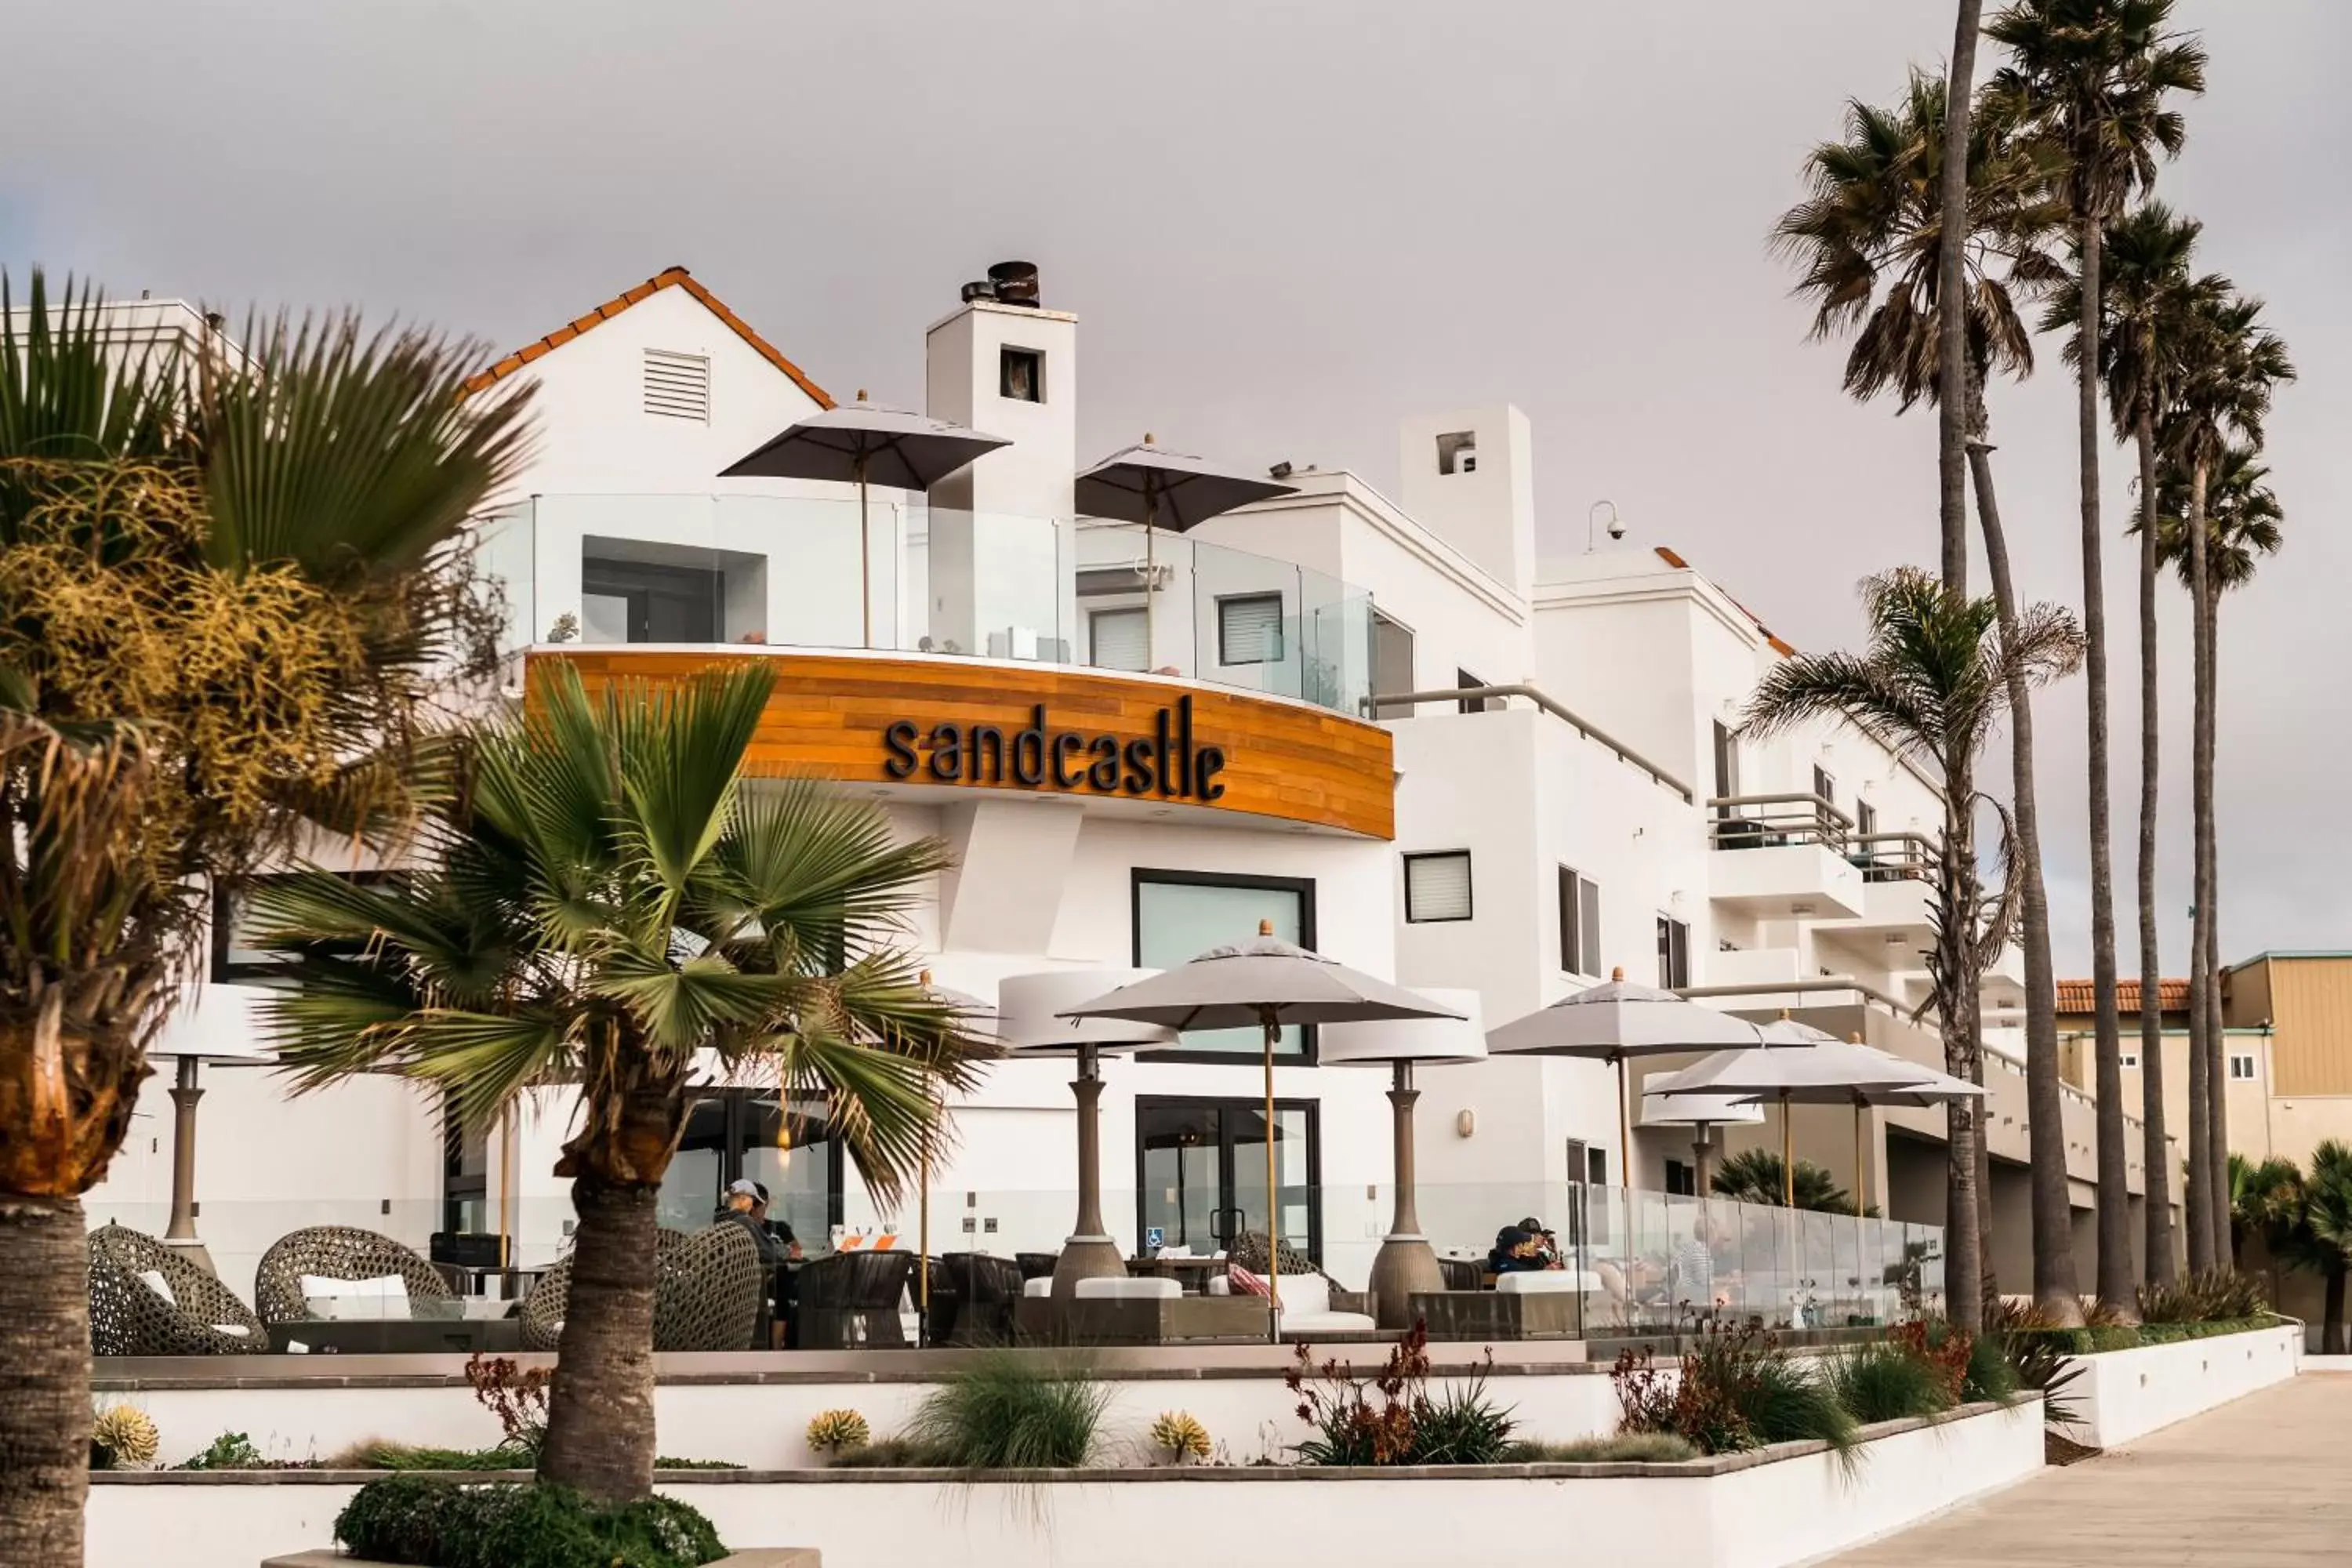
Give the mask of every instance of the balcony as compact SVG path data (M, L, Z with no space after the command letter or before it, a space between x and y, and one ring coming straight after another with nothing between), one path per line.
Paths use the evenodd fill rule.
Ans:
M1707 804L1714 815L1710 824L1709 897L1717 907L1758 920L1843 920L1861 915L1865 906L1865 870L1848 857L1853 822L1832 803L1810 793L1712 797Z
M478 569L504 593L509 649L564 643L867 648L1181 676L1364 717L1371 692L1371 598L1360 589L1283 561L1121 523L974 512L875 500L862 513L856 501L726 493L667 495L544 495L478 519Z

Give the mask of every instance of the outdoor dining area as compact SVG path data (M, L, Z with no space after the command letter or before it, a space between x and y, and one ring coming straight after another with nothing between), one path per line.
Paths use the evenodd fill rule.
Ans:
M1057 1248L1011 1253L933 1248L928 1168L913 1224L877 1236L835 1235L808 1256L768 1214L765 1188L738 1180L710 1226L660 1230L653 1347L659 1352L881 1350L1017 1343L1118 1347L1379 1339L1423 1324L1433 1341L1565 1341L1685 1333L1709 1322L1750 1321L1801 1331L1867 1327L1932 1307L1942 1286L1940 1228L1796 1206L1792 1106L1852 1106L1856 1173L1864 1168L1868 1107L1928 1105L1982 1094L1978 1087L1787 1018L1754 1023L1616 976L1489 1031L1472 991L1407 990L1274 937L1271 927L1163 972L1064 970L1004 977L994 1001L933 988L1007 1055L1070 1058L1078 1173L1072 1227ZM1318 1026L1317 1068L1389 1069L1393 1144L1381 1240L1361 1284L1334 1279L1301 1238L1258 1213L1204 1249L1154 1231L1124 1247L1105 1219L1099 1113L1106 1062L1176 1046L1188 1030L1248 1027L1262 1040L1265 1127L1277 1127L1274 1061L1282 1030ZM213 1272L203 1253L109 1223L89 1235L92 1349L99 1356L551 1352L564 1322L569 1258L528 1271L507 1267L502 1237L436 1237L425 1252L361 1226L309 1226L284 1234L259 1257L248 1298ZM1593 1059L1614 1069L1621 1132L1632 1146L1631 1060L1706 1052L1695 1063L1642 1084L1644 1122L1695 1125L1703 1167L1710 1121L1779 1121L1784 1191L1778 1205L1710 1195L1704 1168L1691 1194L1637 1190L1626 1180L1550 1184L1419 1187L1415 1180L1416 1070L1517 1056ZM1290 1194L1276 1169L1278 1138L1264 1136L1264 1194ZM1531 1200L1553 1216L1510 1212Z

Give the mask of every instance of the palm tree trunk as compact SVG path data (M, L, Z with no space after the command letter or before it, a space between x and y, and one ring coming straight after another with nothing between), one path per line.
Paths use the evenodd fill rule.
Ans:
M1968 237L1968 150L1975 58L1980 23L1981 0L1958 0L1954 47L1949 63L1943 137L1937 310L1939 345L1938 445L1939 519L1942 579L1948 591L1964 595L1968 587L1965 454L1968 404L1969 356L1958 349L1965 342L1965 248Z
M2218 810L2214 795L2218 708L2218 613L2221 593L2208 559L2202 610L2205 657L2197 721L2200 727L2193 786L2203 794L2204 810L2198 841L2202 864L2199 906L2204 916L2204 951L2202 961L2206 975L2209 1164L2214 1174L2218 1222L2217 1241L2228 1235L2229 1205L2226 1043L2222 1007L2218 896Z
M2215 1181L2210 1099L2214 1079L2206 1068L2210 1021L2208 1005L2211 976L2206 962L2210 913L2203 847L2210 799L2205 790L2204 678L2209 654L2202 605L2207 570L2204 510L2209 466L2201 458L2192 468L2188 541L2191 580L2194 714L2192 752L2193 881L2190 963L2190 1047L2189 1055L2190 1140L2187 1182L2189 1268L2193 1274L2213 1268L2221 1255L2215 1244L2226 1222L2216 1212L2219 1189Z
M0 1195L0 1321L10 1337L0 1381L0 1568L53 1568L82 1563L91 1411L86 1226L78 1199Z
M2347 1270L2341 1264L2330 1266L2326 1274L2324 1307L2322 1353L2335 1355L2347 1354L2345 1319Z
M2011 874L2020 878L2025 989L2033 1299L2038 1309L2057 1326L2076 1326L2080 1321L2080 1291L2074 1265L2057 1044L2048 899L2041 861L2030 688L2021 671L2012 670L2010 682L2013 806L2018 853ZM2014 636L2017 602L1995 490L1979 394L1969 456L1987 560L2004 638Z
M543 1481L571 1486L600 1500L626 1501L651 1496L656 1442L652 1349L657 1231L655 1187L611 1184L584 1174L573 1183L572 1198L578 1219L572 1258L572 1273L538 1474Z
M2116 992L2117 964L2113 885L2102 518L2098 491L2101 441L2096 353L2085 352L2078 370L2078 431L2088 731L2088 808L2095 1028L2097 1293L2103 1304L2127 1310L2134 1298L2125 1125L2122 1100L2119 1017ZM2088 213L2080 220L2081 295L2077 342L2095 345L2100 340L2103 225Z
M1977 976L1967 956L1978 904L1973 830L1974 789L1970 757L1963 754L1945 758L1944 849L1937 873L1938 900L1935 978L1947 1072L1972 1080L1976 1071L1971 1001ZM1983 1324L1983 1253L1979 1208L1987 1196L1979 1188L1979 1118L1974 1102L1956 1100L1948 1105L1948 1195L1946 1310L1954 1326L1973 1333Z
M2177 1278L2170 1210L2171 1179L2165 1112L2160 944L2157 910L2157 852L2159 773L2158 561L2154 437L2148 394L2144 391L2136 426L2140 503L2139 585L2141 689L2141 797L2137 874L2140 942L2140 1017L2145 1207L2143 1275L2151 1282L2169 1284Z

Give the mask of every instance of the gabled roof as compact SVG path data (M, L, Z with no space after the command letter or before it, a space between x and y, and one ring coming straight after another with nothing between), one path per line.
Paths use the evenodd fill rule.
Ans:
M671 267L500 360L466 382L466 392L478 393L664 289L680 287L824 408L834 408L835 401L682 267Z
M2095 984L2092 979L2062 979L2055 981L2056 1012L2064 1015L2088 1015L2095 1011ZM2186 1011L2189 1004L2189 980L2167 978L2158 980L2159 1011L2164 1012ZM2119 1014L2135 1015L2141 1010L2139 979L2118 977L2116 989Z

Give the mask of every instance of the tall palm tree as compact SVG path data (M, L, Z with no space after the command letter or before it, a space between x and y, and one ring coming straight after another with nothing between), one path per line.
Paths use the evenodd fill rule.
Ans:
M2236 471L2241 491L2231 504L2245 515L2248 528L2275 530L2276 507L2250 453L2259 446L2275 387L2296 374L2282 342L2262 323L2262 301L2230 291L2201 293L2181 329L2179 381L2162 431L2168 463L2187 478L2182 529L2193 616L2196 710L2192 754L2192 798L2196 864L2191 952L2192 1069L2203 1077L2209 1252L2218 1261L2226 1248L2226 1079L2220 1019L2217 872L2213 788L2215 743L2215 637L2221 583L2212 567L2211 482L2236 443L2251 449ZM2242 556L2243 570L2251 575L2252 549Z
M1986 28L2010 55L1990 89L2004 119L2059 149L2068 160L2062 184L2074 222L2081 278L2076 334L2086 344L2099 342L2104 230L2124 211L2133 192L2152 185L2158 157L2176 154L2186 134L2181 116L2166 105L2172 93L2202 91L2205 57L2200 47L2166 31L2174 0L2014 0ZM2122 1089L2112 860L2103 539L2098 488L2101 428L2096 352L2082 353L2077 369L2078 454L2087 700L2088 814L2096 1049L2097 1294L2117 1307L2135 1299Z
M1901 413L1923 398L1941 402L1945 341L1965 342L1967 353L1950 357L1960 372L1968 458L2004 635L2014 635L2016 598L1994 486L1985 382L1995 372L2022 377L2032 370L2032 334L2018 308L2023 292L2059 284L2066 274L2046 246L2066 219L2063 205L2052 195L2053 158L2039 144L2012 138L1996 120L1978 116L1969 135L1959 331L1948 338L1942 308L1943 159L1948 127L1946 83L1915 70L1904 100L1894 109L1850 104L1843 140L1817 146L1806 162L1810 197L1781 217L1773 242L1804 268L1799 290L1816 299L1815 336L1852 331L1844 384L1858 398L1893 392ZM2009 696L2021 928L2026 977L2034 1296L2041 1311L2062 1323L2079 1314L2063 1127L2048 901L2042 872L2030 693L2019 671Z
M37 272L22 312L0 279L0 1320L10 1325L9 1371L0 1396L0 1568L80 1563L89 1404L85 1193L101 1179L130 1123L151 1044L199 959L207 889L282 853L310 821L349 835L396 826L425 784L432 721L451 680L484 671L496 647L457 536L466 516L514 470L524 445L521 402L459 399L477 352L416 333L366 338L348 318L252 332L246 357L142 353L89 291L53 293Z
M2013 674L2032 688L2073 671L2080 664L2081 640L2071 615L2049 605L2028 605L2005 632L1994 601L1953 594L1926 572L1907 567L1864 581L1861 596L1869 636L1864 652L1804 655L1780 663L1759 685L1745 712L1745 728L1767 736L1825 718L1837 718L1941 773L1944 809L1930 967L1948 1072L1969 1078L1977 1068L1972 1002L1983 973L2011 938L2015 911L2014 881L1989 898L1980 882L1974 822L1981 805L1999 805L1954 784L1971 777L1971 763L2008 709ZM1974 1330L1983 1318L1979 1228L1978 1125L1976 1107L1956 1102L1947 1121L1951 1222L1947 1304L1955 1322ZM2004 831L2004 860L2015 864L2014 844Z
M1940 340L1953 342L1964 337L1966 254L1969 247L1971 115L1975 89L1975 60L1981 26L1981 0L1958 0L1953 51L1948 62L1945 99L1949 108L1937 140L1938 235L1937 278L1937 317ZM1938 486L1942 580L1950 592L1968 593L1965 463L1968 366L1944 363L1938 374Z
M582 1112L555 1172L572 1179L576 1224L571 1289L539 1468L543 1479L616 1500L650 1495L654 1453L652 1348L656 1194L684 1127L699 1052L730 1071L772 1075L789 1097L819 1096L868 1187L888 1203L924 1158L939 1090L970 1087L982 1051L894 942L923 883L950 863L940 840L896 843L880 811L803 781L748 787L739 776L774 677L758 664L712 670L667 691L619 684L592 700L571 665L558 664L535 688L528 714L492 726L478 738L467 799L430 823L418 868L394 881L362 886L319 870L275 884L256 901L259 939L294 953L293 987L272 995L268 1028L301 1089L369 1071L398 1071L440 1086L462 1123L486 1125L534 1085L577 1082Z
M2178 348L2191 301L2200 290L2228 289L2225 279L2192 279L2190 266L2201 226L2152 198L2106 227L2101 268L2105 297L2098 365L2117 436L2134 444L2137 459L2141 706L2141 775L2137 875L2139 926L2145 1197L2144 1269L2147 1279L2168 1284L2177 1275L2171 1219L2170 1165L2167 1144L2161 1009L2147 1004L2160 987L2161 963L2157 906L2157 847L2160 773L2157 536L2157 423L2170 406L2178 378ZM2041 326L2061 332L2080 320L2081 289L2072 279L2053 291ZM2209 1238L2206 1184L2191 1181L2186 1194L2189 1234ZM2191 1169L2203 1171L2203 1084L2193 1089ZM2079 358L2080 340L2070 336L2064 351L2070 362Z

